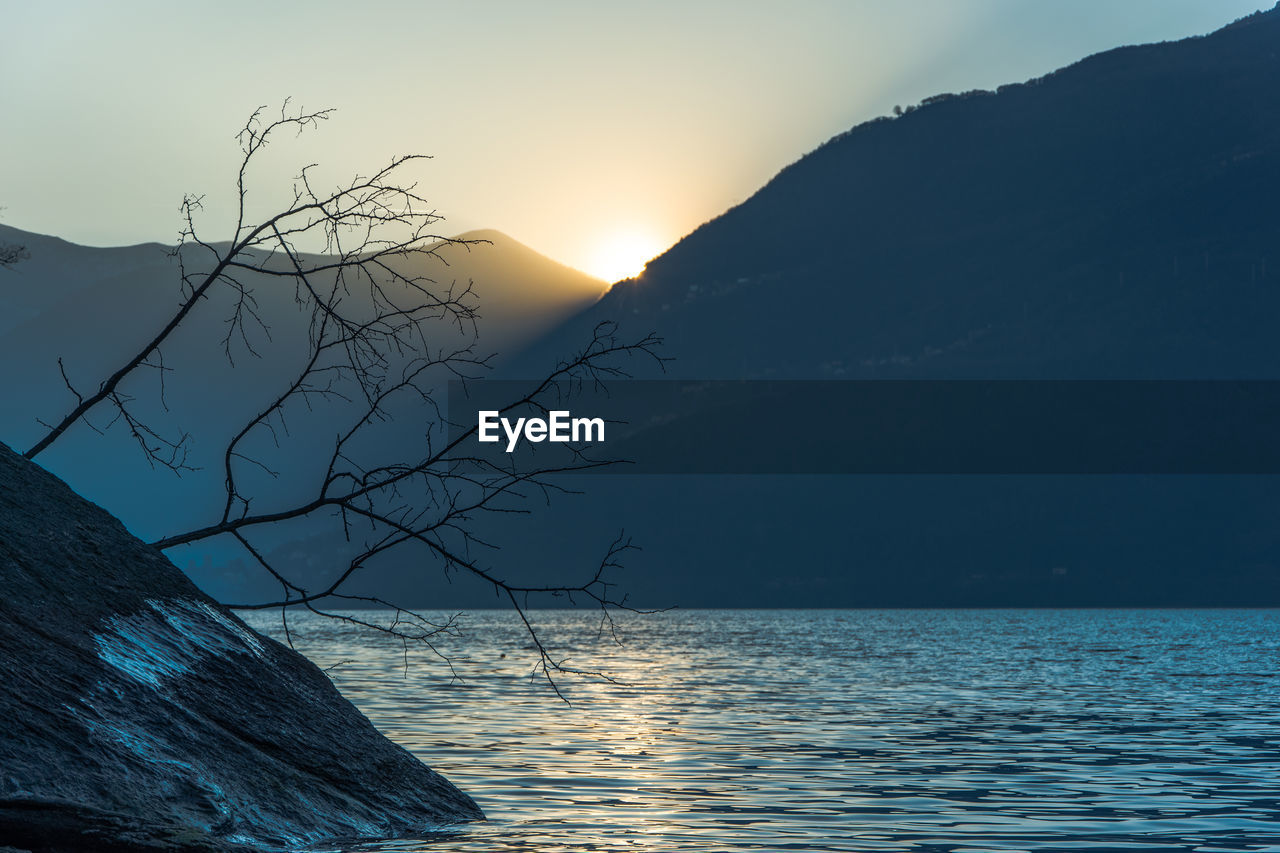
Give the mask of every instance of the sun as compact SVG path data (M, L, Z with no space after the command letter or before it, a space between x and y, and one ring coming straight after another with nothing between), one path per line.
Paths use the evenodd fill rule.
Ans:
M586 271L610 283L638 275L644 268L647 262L661 252L663 245L655 238L641 230L615 232L597 245Z

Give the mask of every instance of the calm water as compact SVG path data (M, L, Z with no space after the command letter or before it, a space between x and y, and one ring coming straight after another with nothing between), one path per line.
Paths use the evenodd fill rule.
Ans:
M698 851L1280 850L1280 611L681 611L624 620L621 647L598 635L596 619L563 611L535 613L538 623L580 666L597 663L625 683L613 685L566 679L571 708L527 675L533 660L526 637L508 612L467 615L465 637L443 643L464 680L451 682L447 669L425 654L405 650L328 620L291 618L295 641L382 730L474 796L491 819L432 838L364 849L386 851ZM279 637L279 618L257 615L253 623Z

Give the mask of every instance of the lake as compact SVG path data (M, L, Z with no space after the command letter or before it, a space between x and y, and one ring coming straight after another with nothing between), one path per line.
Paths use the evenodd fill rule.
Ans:
M558 679L571 705L529 672L536 659L523 628L510 610L464 614L462 635L439 643L459 675L428 652L313 614L289 618L294 641L378 727L476 799L490 819L416 840L358 847L364 851L701 851L1280 850L1280 610L905 610L795 611L679 610L620 619L618 646L589 611L533 611L535 626L572 664L606 671L618 684L567 676ZM254 613L250 624L281 639L279 613ZM386 620L388 614L364 611L360 618Z

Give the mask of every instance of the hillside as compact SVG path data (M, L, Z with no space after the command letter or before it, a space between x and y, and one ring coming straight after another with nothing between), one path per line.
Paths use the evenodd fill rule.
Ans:
M704 225L598 301L572 286L558 308L533 319L554 327L500 367L504 375L536 376L585 343L598 321L618 320L624 337L659 332L678 376L701 378L1279 378L1280 206L1280 12L1280 6L1196 39L1110 50L1043 77L990 92L935 97L899 116L861 124L789 166L747 201ZM482 539L504 542L520 571L533 576L598 561L604 535L623 528L646 548L622 582L645 604L779 606L1278 605L1280 484L1270 477L599 477L533 517L506 516L479 530ZM125 303L140 317L152 304L141 290L124 302L110 295L143 279L118 263L103 275L101 291L68 291L0 339L7 388L37 377L43 394L64 396L53 357L68 344L110 341L121 324L102 321ZM97 443L49 458L74 473L90 495L158 536L172 526L172 507L134 475L136 458L115 459ZM492 601L417 566L385 565L365 590L430 607L492 605ZM261 594L252 566L206 551L172 556L219 597L250 598ZM228 402L262 392L259 376L244 385L211 382L183 401L207 432L216 432ZM266 543L314 577L326 573L333 544L292 539ZM217 489L188 478L182 510L192 514ZM479 291L516 323L528 309L517 296ZM207 349L188 349L174 364L202 375ZM86 350L70 372L78 381L94 368ZM462 260L439 274L455 277Z
M528 373L601 318L614 317L636 331L658 330L667 337L681 375L831 377L937 376L1191 377L1280 375L1273 320L1280 311L1280 258L1275 245L1280 210L1274 203L1280 179L1280 6L1197 39L1111 50L1034 80L989 91L935 96L897 118L877 118L836 137L781 172L750 199L696 230L650 264L639 278L617 284L606 297L529 356Z
M666 338L672 375L689 378L1280 378L1280 59L1280 5L1200 38L1111 50L1037 79L988 91L930 98L916 109L856 126L783 170L747 201L705 224L516 360L511 372L533 375L602 319L618 319L626 336L656 331ZM522 532L524 548L550 563L568 531L624 528L645 545L628 580L639 601L687 606L1082 606L1280 604L1279 483L1261 476L961 477L674 477L595 477L588 500ZM795 426L833 431L840 423Z
M125 429L112 429L104 439L82 427L41 458L42 463L123 518L135 532L154 536L173 529L180 518L197 517L218 489L218 458L224 439L285 386L302 354L307 325L294 304L292 287L279 287L277 281L247 278L264 324L249 330L256 357L237 341L230 362L221 349L233 297L228 288L190 316L164 351L166 412L160 412L158 373L148 370L132 378L125 390L172 431L190 430L195 437L193 465L202 469L178 481L166 471L149 471ZM3 226L0 242L26 245L31 257L0 273L0 386L6 391L6 405L0 413L0 439L25 449L43 433L38 421L59 417L73 400L59 372L59 358L77 388L90 388L133 354L169 319L178 302L179 272L171 248L155 244L117 248L92 248ZM473 342L478 355L501 354L519 347L599 298L605 283L553 261L500 232L490 230L459 235L472 244L443 246L438 257L417 257L405 274L430 279L442 288L471 286L480 315L474 330L439 321L429 346L456 349ZM282 457L310 453L313 439L329 441L336 427L318 422L310 436L294 432ZM414 422L409 440L421 435L421 424ZM102 415L95 423L103 427L111 418Z
M68 363L111 360L130 353L168 316L177 299L178 274L171 247L153 243L127 247L94 248L0 225L0 243L25 245L30 257L5 272L0 317L0 355L15 357L22 353L23 373L44 364L56 381L56 358L62 355ZM417 259L407 274L423 276L443 286L471 283L479 309L477 347L485 352L506 353L524 346L567 317L596 302L606 283L548 258L497 230L482 230L456 236L473 244L443 247L438 258ZM261 288L266 325L283 326L290 324L291 295ZM200 332L212 332L224 319L212 316L202 330L187 335L194 349L207 344ZM21 375L2 378L21 384Z

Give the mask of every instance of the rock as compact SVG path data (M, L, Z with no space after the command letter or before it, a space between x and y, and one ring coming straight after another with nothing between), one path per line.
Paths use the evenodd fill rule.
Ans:
M290 649L257 633L202 593L160 553L129 534L117 520L0 443L0 777L0 843L34 851L191 850L223 851L250 847L289 848L320 842L393 838L423 833L450 822L484 818L474 801L377 731L313 664Z

